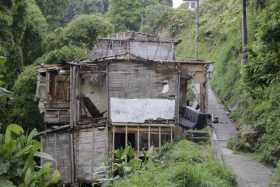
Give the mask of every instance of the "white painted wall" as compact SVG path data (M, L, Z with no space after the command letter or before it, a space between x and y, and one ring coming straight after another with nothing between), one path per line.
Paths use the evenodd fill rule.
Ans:
M145 121L146 120L151 119L156 120L157 118L168 119L174 119L175 117L175 99L159 99L141 98L134 99L116 98L112 97L111 99L110 97L111 113L111 118L112 122L125 122L144 123Z

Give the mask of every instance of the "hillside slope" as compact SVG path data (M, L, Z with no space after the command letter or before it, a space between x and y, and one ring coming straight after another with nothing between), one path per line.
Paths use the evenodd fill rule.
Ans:
M280 16L279 14L280 2L276 0L256 1L251 1L248 5L249 51L249 64L245 65L241 65L241 6L239 1L231 0L227 1L219 0L208 0L203 3L200 14L200 36L199 34L200 46L199 57L214 62L215 69L211 83L214 89L231 113L231 116L240 130L238 137L231 141L231 146L235 149L252 152L257 152L261 160L275 166L280 158L280 135L278 130L280 127L280 102L279 86L280 68L279 36L280 30ZM185 18L190 24L182 28L176 37L183 41L177 48L177 56L179 59L190 58L194 56L194 44L195 40L194 21L190 21L193 17ZM178 12L183 10L175 10Z

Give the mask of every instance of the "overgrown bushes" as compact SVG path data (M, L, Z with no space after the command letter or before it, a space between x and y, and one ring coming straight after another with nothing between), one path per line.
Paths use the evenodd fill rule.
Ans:
M60 178L60 174L57 170L53 170L50 163L46 163L39 168L36 164L34 157L36 153L40 151L41 143L33 138L38 134L36 130L31 131L29 135L25 135L23 130L19 125L12 124L7 127L5 134L0 134L0 187L46 187L51 186L57 183Z
M157 154L153 155L150 159L141 169L137 170L131 175L125 178L118 180L111 185L118 187L134 186L145 187L155 186L170 187L174 186L199 187L209 186L210 187L228 187L237 186L233 175L224 166L213 159L210 148L205 145L200 145L189 142L185 140L183 140L173 144L167 145Z
M217 0L207 0L203 2L201 9L200 41L199 45L200 57L214 62L215 67L211 84L213 88L230 111L232 117L240 131L239 135L228 143L234 149L252 152L256 152L261 155L261 160L275 166L280 158L280 134L278 130L280 126L279 82L280 72L280 54L279 50L280 44L279 36L280 32L280 16L279 12L280 4L278 0L256 1L256 5L249 1L248 8L249 36L249 51L250 53L249 64L245 65L241 65L241 15L241 9L240 2L232 0L227 1ZM182 59L194 56L194 38L195 34L194 25L188 27L187 25L178 37L184 41L177 48L177 56Z

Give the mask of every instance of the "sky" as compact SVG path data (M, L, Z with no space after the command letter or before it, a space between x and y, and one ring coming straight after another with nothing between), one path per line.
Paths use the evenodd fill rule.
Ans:
M176 8L181 5L182 2L183 4L183 0L173 0L173 7Z

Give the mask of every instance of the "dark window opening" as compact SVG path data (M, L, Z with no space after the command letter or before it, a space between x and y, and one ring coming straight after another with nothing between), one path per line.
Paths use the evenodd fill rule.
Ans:
M151 133L151 146L155 147L159 147L159 134L157 133Z
M170 142L171 138L170 136L172 135L169 134L161 134L161 144L163 145L169 142Z
M55 72L50 72L49 89L50 100L53 101L69 101L70 97L69 93L70 85L69 75L65 74L58 74L58 72L54 71Z
M191 2L191 7L192 9L196 8L196 2Z
M124 149L125 147L125 133L115 133L115 147L113 148L118 149L122 149L120 148Z
M140 151L145 151L149 149L148 144L148 132L142 132L144 133L140 133L140 138L139 136L140 142L140 143L139 147Z
M131 133L128 133L128 146L130 146L134 149L137 149L136 141L135 137L136 138L135 134Z
M124 149L125 147L125 133L115 133L115 147L113 148L118 149L122 149L120 148ZM136 144L137 142L136 137L137 137L135 133L128 133L127 136L127 145L132 147L132 148L136 150L137 148L137 144Z

